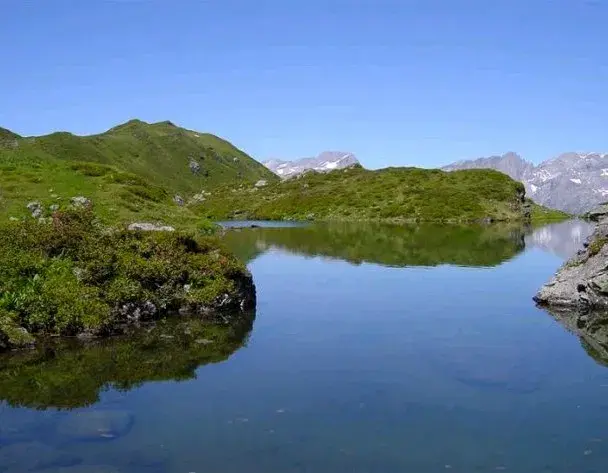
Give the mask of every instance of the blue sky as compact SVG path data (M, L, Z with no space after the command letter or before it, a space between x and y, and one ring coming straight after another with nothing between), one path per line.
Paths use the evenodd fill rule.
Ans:
M170 120L187 128L212 132L228 139L258 159L304 157L330 148L354 152L366 166L413 165L432 167L460 159L516 151L536 163L563 151L608 151L608 51L607 46L608 0L173 0L47 0L43 1L1 0L0 41L3 50L0 77L0 125L29 136L64 129L80 134L97 133L136 116L147 121Z

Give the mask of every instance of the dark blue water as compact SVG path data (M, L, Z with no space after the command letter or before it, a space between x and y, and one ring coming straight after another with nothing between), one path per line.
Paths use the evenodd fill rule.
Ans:
M137 386L102 391L92 406L58 411L50 401L36 410L0 407L0 471L23 471L41 467L19 459L24 445L49 446L49 462L39 471L96 472L387 472L605 472L608 465L608 370L587 354L577 336L569 333L546 312L535 307L531 298L583 238L570 227L533 234L495 237L489 245L487 232L479 235L446 234L455 247L453 254L433 245L439 229L426 230L429 235L390 233L384 239L374 230L375 246L363 246L345 258L340 246L327 245L329 239L356 238L356 231L322 232L318 242L311 232L303 237L276 233L287 230L244 230L230 237L230 244L247 254L258 291L258 308L253 328L224 360L193 368L196 377L169 375L165 381L142 380ZM81 428L74 415L99 412L87 425L101 425L98 435ZM460 265L466 248L470 266ZM93 469L90 465L107 465L106 469ZM79 466L54 468L79 462Z

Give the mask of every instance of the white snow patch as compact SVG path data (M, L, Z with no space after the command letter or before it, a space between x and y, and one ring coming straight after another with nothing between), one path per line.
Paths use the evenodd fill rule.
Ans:
M283 169L278 169L276 170L277 174L281 175L284 174L285 170Z
M535 193L538 189L538 187L532 184L530 186L532 194L533 193Z
M603 168L601 171L601 176L608 176L608 168Z
M576 184L580 184L582 183L581 179L575 178L571 179L570 180L570 181Z
M337 162L327 162L321 167L323 167L327 169L333 169L337 168L338 164Z
M604 196L608 195L608 189L604 189L600 188L601 189L595 189L594 192L597 193L602 194L600 195Z

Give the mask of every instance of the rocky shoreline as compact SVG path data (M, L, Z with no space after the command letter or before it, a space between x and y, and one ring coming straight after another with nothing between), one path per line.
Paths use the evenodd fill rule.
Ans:
M594 231L585 242L582 249L559 269L555 276L542 287L533 299L543 308L570 331L579 336L582 343L598 362L607 363L608 357L608 203L586 215L590 220L596 223Z
M608 205L604 205L588 214L589 219L596 222L595 230L585 242L582 249L559 269L555 276L542 287L534 298L537 303L544 306L573 309L583 312L588 312L592 310L608 310L608 244Z

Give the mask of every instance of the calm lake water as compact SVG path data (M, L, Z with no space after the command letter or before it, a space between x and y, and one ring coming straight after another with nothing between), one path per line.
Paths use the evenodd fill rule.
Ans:
M582 222L568 222L533 231L495 226L485 228L405 227L336 225L228 230L225 241L249 264L259 293L256 318L233 327L204 327L191 320L173 321L128 339L114 339L88 347L67 346L0 359L0 472L140 472L195 473L372 472L388 473L475 472L524 472L604 473L608 466L608 370L601 358L532 301L533 294L583 241L590 229Z

